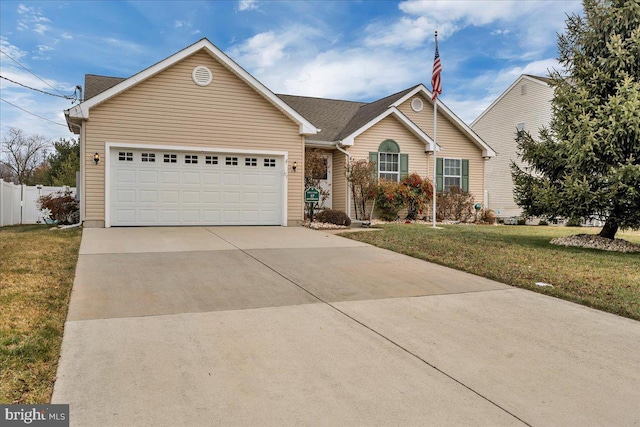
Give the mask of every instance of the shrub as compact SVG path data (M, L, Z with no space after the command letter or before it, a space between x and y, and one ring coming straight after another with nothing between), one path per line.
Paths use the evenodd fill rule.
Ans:
M376 201L376 208L379 213L381 218L386 221L395 221L398 217L398 212L406 205L403 196L403 185L399 183L387 181L382 181L377 187L375 203Z
M457 187L452 187L447 191L443 191L437 195L437 199L436 216L437 220L449 220L465 222L474 216L474 199L471 194Z
M548 221L544 219L540 219L539 223L537 224L541 226L546 226L548 225Z
M517 221L517 225L526 225L526 218L518 218Z
M493 210L489 209L484 209L480 212L480 216L479 218L480 222L487 224L494 224L497 218L496 214Z
M581 226L581 222L580 218L569 218L567 221L566 226L569 227L579 227Z
M427 179L422 179L417 173L413 173L404 177L401 182L401 195L407 208L407 214L406 218L413 220L417 219L427 207L433 196L433 187L431 182Z
M79 204L69 190L64 192L59 191L48 195L42 196L38 199L38 202L41 210L47 210L51 219L58 221L61 224L74 224L79 222Z
M347 226L351 226L351 220L345 212L338 210L326 209L316 215L316 220L319 222L330 223L336 225Z
M367 202L375 197L376 193L376 189L378 184L376 176L376 164L367 159L357 160L352 159L346 166L346 178L349 183L354 204L354 208L356 219L368 219L368 215L366 211Z

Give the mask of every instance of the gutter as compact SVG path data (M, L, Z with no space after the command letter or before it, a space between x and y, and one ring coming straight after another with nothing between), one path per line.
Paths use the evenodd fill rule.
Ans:
M347 183L347 215L351 220L351 188L348 182ZM351 162L351 154L347 151L341 147L342 142L340 141L339 141L335 143L335 148L346 155L349 163Z

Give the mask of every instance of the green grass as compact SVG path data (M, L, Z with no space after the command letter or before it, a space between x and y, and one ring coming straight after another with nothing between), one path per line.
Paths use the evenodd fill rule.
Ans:
M628 254L552 245L548 242L556 237L582 233L594 233L599 230L582 228L531 226L487 226L453 225L435 229L428 225L410 224L389 224L379 231L344 233L343 236L418 258L472 273L504 283L557 297L630 318L640 320L640 253ZM615 236L640 244L640 233L619 233ZM536 281L552 284L553 288L535 286Z
M69 298L74 276L81 236L81 229L49 230L43 226L0 227L0 403L9 404L42 404L50 402L57 367L64 324L66 318Z

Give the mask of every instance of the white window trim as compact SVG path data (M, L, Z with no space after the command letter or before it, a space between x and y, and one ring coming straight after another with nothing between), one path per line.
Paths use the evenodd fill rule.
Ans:
M281 225L286 227L288 219L288 151L252 150L224 148L181 146L150 144L122 143L123 142L105 142L104 202L104 214L105 228L111 228L110 195L110 161L112 149L127 149L125 148L170 151L207 153L226 154L254 154L260 156L267 156L282 157L283 161L281 168L283 177L282 196L282 214Z
M460 183L459 188L462 189L462 179L463 175L462 166L462 158L443 158L442 169L443 173L443 177L442 184L443 191L447 191L445 183L447 177L450 178L458 178L460 179ZM449 175L445 174L446 169L445 164L446 159L447 160L455 160L460 162L460 174L458 175Z
M378 152L378 161L377 165L378 173L378 179L379 181L381 177L381 173L398 175L397 176L397 180L393 182L400 182L400 153L384 152ZM397 155L397 159L398 169L396 172L392 171L383 171L381 172L380 167L380 154L390 154ZM386 160L385 163L387 163Z

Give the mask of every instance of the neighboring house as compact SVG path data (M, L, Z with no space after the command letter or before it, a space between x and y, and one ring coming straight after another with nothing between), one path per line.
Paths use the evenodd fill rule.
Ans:
M363 103L274 94L206 39L202 40L129 78L86 75L84 102L65 111L69 128L81 136L81 217L87 227L142 225L294 225L303 222L304 161L306 149L321 148L326 152L327 173L322 185L331 193L326 205L349 212L351 201L344 167L350 158L374 160L381 178L398 180L406 173L416 172L425 177L433 177L433 110L430 92L421 84L372 103ZM495 156L494 151L438 100L438 187L460 186L466 188L480 201L484 191L485 160Z
M514 201L514 188L511 172L511 162L522 165L517 152L516 135L518 130L524 130L537 137L539 129L550 124L551 116L551 101L553 97L553 90L549 85L549 78L529 75L522 75L503 93L471 124L471 128L496 151L497 155L486 164L485 175L485 202L487 207L495 211L498 217L504 218L522 215L522 210Z

